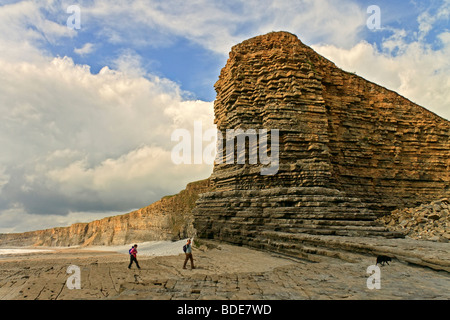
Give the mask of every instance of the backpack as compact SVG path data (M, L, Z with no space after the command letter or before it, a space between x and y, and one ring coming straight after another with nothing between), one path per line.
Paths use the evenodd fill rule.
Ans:
M129 249L129 254L131 255L132 254L131 251L134 247L133 247Z
M183 252L185 252L186 254L187 247L185 244L183 247Z

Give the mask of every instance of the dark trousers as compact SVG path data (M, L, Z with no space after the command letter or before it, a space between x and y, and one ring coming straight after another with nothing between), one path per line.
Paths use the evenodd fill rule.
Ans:
M140 269L140 267L136 258L135 256L134 258L134 256L130 254L130 262L128 268L131 268L133 261L134 261L139 269Z
M194 266L194 265L192 253L186 253L186 257L184 263L183 268L185 268L188 261L189 259L191 262L191 267L193 270Z

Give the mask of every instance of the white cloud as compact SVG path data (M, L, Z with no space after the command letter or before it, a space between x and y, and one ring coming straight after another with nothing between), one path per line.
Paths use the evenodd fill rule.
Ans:
M147 205L165 195L180 191L188 182L208 177L213 168L207 165L178 166L172 163L170 155L175 143L170 140L173 129L183 126L190 131L197 114L205 121L205 130L213 125L212 102L182 100L180 88L169 80L150 75L142 76L134 73L136 65L122 65L122 71L112 70L105 66L98 74L92 74L88 66L77 65L69 58L54 58L38 65L27 62L8 62L0 59L0 72L5 76L0 79L0 121L4 124L0 129L2 148L0 180L2 188L0 195L0 219L21 210L22 214L63 215L72 212L121 211Z
M75 48L73 52L81 56L85 56L93 52L94 50L94 45L95 44L87 42L89 43L85 43L81 48Z
M137 77L145 76L146 72L142 65L142 57L137 54L130 49L124 49L121 53L112 63L113 69L120 71L125 72L130 75Z
M355 44L358 40L359 32L366 27L366 18L367 20L366 8L361 7L353 1L340 1L338 2L327 0L314 1L306 0L304 1L270 1L267 3L268 11L267 18L260 24L264 27L258 29L260 33L268 32L274 30L283 30L290 31L298 35L301 40L306 43L326 43L336 45L340 47L349 47ZM266 11L266 6L260 5L259 1L254 1L254 7L258 7L261 12Z
M46 18L42 11L43 7L49 10L54 10L54 1L41 2L37 1L19 1L19 2L0 6L0 30L2 31L0 37L0 57L13 61L41 61L43 53L42 46L45 43L56 44L59 39L63 38L71 38L76 34L64 24L53 21Z
M433 28L436 23L441 20L450 20L450 0L444 0L442 4L436 11L436 13L432 13L428 10L419 15L417 20L419 25L418 29L419 31L419 38L420 40L424 39Z
M99 28L98 34L112 43L126 43L136 45L162 46L171 44L175 37L181 37L186 38L216 53L226 54L233 45L247 38L272 31L285 30L298 34L305 42L314 42L325 41L334 44L347 47L356 43L358 33L365 25L367 16L365 10L352 1L346 0L337 2L329 0L301 0L295 1L285 0L214 1L205 0L189 1L176 0L172 1L157 0L153 1L130 1L126 7L120 1L98 0L93 3L89 1L81 2L82 14L88 21L87 26L94 24Z

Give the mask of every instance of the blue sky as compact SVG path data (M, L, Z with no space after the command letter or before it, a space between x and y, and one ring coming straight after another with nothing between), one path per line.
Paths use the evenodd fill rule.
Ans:
M233 45L256 35L282 30L296 34L301 40L345 70L353 72L399 93L445 118L450 120L450 0L401 1L315 0L231 0L226 1L196 0L148 0L39 0L0 0L0 135L0 232L17 232L69 224L127 212L147 205L166 195L178 192L189 182L208 177L212 171L211 164L175 165L171 160L171 151L174 146L170 133L179 128L192 130L194 121L201 121L204 131L213 127L214 85ZM380 8L380 29L368 29L367 20L371 17L366 8L374 4ZM66 10L73 4L80 9L80 29L68 29L67 21L74 13Z

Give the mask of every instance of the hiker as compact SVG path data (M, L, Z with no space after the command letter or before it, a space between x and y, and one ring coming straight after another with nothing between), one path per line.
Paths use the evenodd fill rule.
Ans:
M130 262L128 268L128 269L132 269L131 268L133 261L136 263L138 269L140 269L140 267L136 257L137 253L137 249L138 245L136 244L134 244L132 248L129 250L130 258Z
M191 262L191 269L195 269L193 260L192 251L191 239L188 239L184 249L186 256L183 267L183 269L186 269L186 265L188 260L192 261Z

